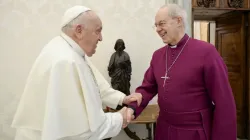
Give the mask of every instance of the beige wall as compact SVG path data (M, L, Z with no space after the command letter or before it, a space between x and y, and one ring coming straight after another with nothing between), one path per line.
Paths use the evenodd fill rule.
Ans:
M25 82L32 64L44 45L53 37L59 33L60 18L66 9L76 4L80 4L88 6L97 11L103 21L104 26L103 33L104 41L99 44L97 52L92 59L94 63L108 81L107 68L108 62L110 57L113 52L113 47L116 39L121 38L125 40L127 49L132 61L132 70L133 68L131 83L132 84L131 91L133 91L141 82L144 73L147 68L153 52L155 50L163 45L160 39L152 28L154 19L154 14L159 7L165 3L165 0L106 0L104 1L98 0L20 0L12 1L8 0L1 0L0 5L0 63L1 61L0 75L0 140L13 140L15 130L10 127L11 122L19 100L23 90ZM145 126L141 125L131 126L131 129L136 131L141 137L146 137L146 131ZM128 138L122 131L121 134L113 140L127 140Z

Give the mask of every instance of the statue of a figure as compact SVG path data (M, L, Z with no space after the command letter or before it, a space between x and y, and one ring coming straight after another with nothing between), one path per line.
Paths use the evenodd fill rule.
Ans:
M115 44L114 48L116 52L113 53L110 59L108 69L109 76L111 77L111 82L112 88L113 88L122 92L129 96L130 92L130 87L131 73L132 71L130 58L127 52L123 51L125 50L125 44L123 40L122 39L118 39ZM129 131L131 130L127 127L125 128L124 129L125 132L131 139L136 140L140 140L140 139L136 134L135 132ZM123 106L119 106L115 109L117 110L120 110L124 105ZM104 140L111 140L111 138L108 138Z
M114 48L116 52L113 53L110 59L110 60L108 68L109 75L111 78L111 84L113 88L122 92L129 96L130 92L130 87L131 73L132 71L130 58L127 52L123 51L125 50L125 44L123 40L122 39L118 39L115 44Z

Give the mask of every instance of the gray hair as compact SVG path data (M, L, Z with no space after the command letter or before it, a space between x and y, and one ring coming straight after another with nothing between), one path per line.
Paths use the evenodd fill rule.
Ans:
M87 24L88 16L90 15L89 12L89 11L82 13L77 16L77 17L72 20L67 24L63 27L60 29L65 33L66 33L70 31L71 31L73 26L79 24L83 24L86 28Z
M162 8L166 8L168 12L168 15L171 17L181 17L183 21L183 25L185 30L186 28L188 23L187 18L187 13L180 5L176 4L168 4L161 7Z

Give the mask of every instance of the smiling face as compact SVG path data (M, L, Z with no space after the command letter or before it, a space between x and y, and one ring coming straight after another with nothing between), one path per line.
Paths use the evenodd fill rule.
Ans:
M83 23L78 25L75 30L76 35L78 39L78 43L81 48L85 51L86 55L88 55L90 58L96 51L97 45L99 41L102 41L102 23L99 17L93 12L92 12L90 13L89 13L88 17L83 17L85 18Z
M181 17L175 16L177 17L170 17L168 13L168 9L166 8L161 8L157 13L155 17L155 23L156 31L162 39L164 43L169 44L175 45L177 43L176 41L178 40L180 32L180 27L182 27L182 21Z

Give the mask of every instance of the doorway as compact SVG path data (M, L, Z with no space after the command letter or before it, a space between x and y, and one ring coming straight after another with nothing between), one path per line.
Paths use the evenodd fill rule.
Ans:
M201 18L198 16L194 16L193 25L193 37L210 43L215 46L222 57L228 69L228 75L230 84L232 88L235 100L237 111L237 134L239 138L244 139L249 137L249 128L248 124L249 118L249 106L248 96L249 94L249 56L249 35L250 31L248 27L250 19L250 15L248 11L230 11L222 14L214 15L212 19L211 16L204 16L200 16Z

